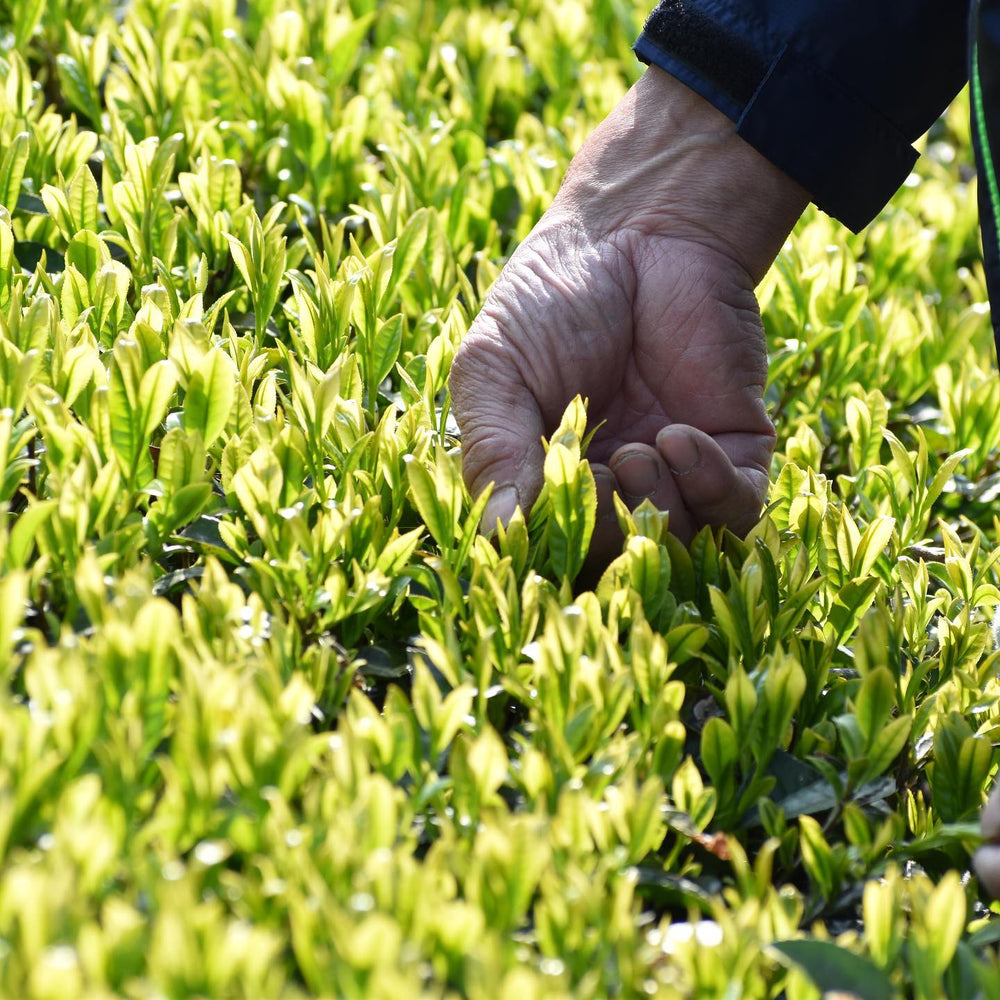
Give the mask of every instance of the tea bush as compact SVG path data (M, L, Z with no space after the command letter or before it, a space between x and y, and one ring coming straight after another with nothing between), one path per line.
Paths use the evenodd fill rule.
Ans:
M505 257L544 211L574 150L640 71L629 49L646 6L629 0L479 2L340 0L11 0L0 9L0 963L2 997L466 997L485 1000L630 997L817 997L827 989L871 997L1000 996L999 926L968 869L985 788L995 772L1000 660L989 623L999 600L1000 399L981 266L964 99L933 129L916 172L872 227L856 237L809 209L760 289L772 360L768 402L780 429L767 514L746 540L704 530L686 550L649 506L621 514L624 550L590 590L577 578L595 518L584 400L573 402L549 442L544 496L491 542L476 533L484 502L465 493L445 380L455 350Z

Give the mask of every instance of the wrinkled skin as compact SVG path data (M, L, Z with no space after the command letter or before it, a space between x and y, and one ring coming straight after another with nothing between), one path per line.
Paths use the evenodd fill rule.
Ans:
M703 524L722 525L743 534L755 523L766 492L774 432L762 402L767 357L754 290L808 200L804 191L735 136L731 124L683 85L651 68L579 152L551 209L508 262L455 359L450 381L454 409L462 434L464 476L474 495L495 483L483 528L507 522L519 504L527 513L542 487L543 438L555 429L566 405L578 394L588 398L591 426L603 421L589 451L598 491L598 522L591 548L592 569L613 558L621 543L611 497L617 491L631 508L647 497L670 514L669 529L686 542ZM973 863L984 888L1000 898L1000 790L995 790L980 820L986 841Z
M577 395L587 398L590 427L599 427L588 453L598 490L598 522L591 548L591 566L608 562L622 544L611 495L617 491L631 508L646 498L668 513L670 530L687 542L703 524L722 525L744 534L756 521L766 492L774 432L762 399L767 370L764 338L754 290L807 201L806 193L736 136L731 121L660 70L650 69L575 157L553 206L507 263L455 359L450 381L455 414L462 432L464 475L474 495L495 484L483 528L508 521L517 505L527 513L542 487L543 439L555 429L567 404Z
M632 508L645 497L670 514L670 530L687 542L703 524L725 524L744 534L757 519L766 490L774 432L762 401L766 372L765 344L752 281L747 271L718 251L692 241L654 234L635 228L596 233L557 211L543 221L509 261L455 361L451 384L456 415L462 428L465 476L476 494L491 482L516 485L519 503L529 508L542 485L542 436L551 433L574 395L587 397L590 425L601 423L588 452L598 489L600 517L593 545L599 557L610 557L621 540L610 496L616 489ZM505 520L513 510L499 510Z
M986 843L976 851L973 859L975 872L986 889L994 898L1000 898L1000 786L994 786L991 796L981 815L981 827Z
M598 492L598 522L591 548L591 568L598 568L614 556L621 542L611 499L615 491L633 508L646 496L670 514L669 529L686 542L703 525L725 525L742 534L754 524L766 492L774 432L761 400L768 362L754 290L805 205L807 193L735 136L732 126L710 106L666 74L651 68L579 152L551 209L508 262L455 359L450 384L463 442L463 473L474 495L495 484L483 521L487 530L510 519L517 505L528 511L542 486L542 437L551 433L573 396L588 397L591 425L602 422L589 452ZM985 842L973 859L984 889L1000 898L1000 789L995 789L980 819Z

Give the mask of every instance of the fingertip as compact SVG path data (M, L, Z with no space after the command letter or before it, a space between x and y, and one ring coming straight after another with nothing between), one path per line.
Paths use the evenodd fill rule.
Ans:
M988 844L978 848L973 857L973 867L981 883L990 895L996 898L1000 897L1000 845Z
M656 438L657 451L675 477L687 476L697 479L725 470L734 470L734 463L712 436L690 425L672 424L661 429Z
M993 789L993 790L980 816L980 825L983 836L988 840L1000 840L1000 784Z
M654 498L661 486L665 471L663 462L656 450L644 444L637 443L621 446L610 459L610 468L619 490L630 506L634 506L646 498Z
M541 444L543 428L540 415L528 399L515 414L515 419L501 417L499 403L483 395L479 410L466 411L461 429L463 478L471 495L478 498L487 488L492 487L492 495L487 502L480 524L484 532L493 533L498 519L506 527L517 508L521 509L526 519L542 488L544 477L544 451Z
M694 428L683 425L672 424L662 428L657 435L656 442L657 449L670 470L676 476L685 476L696 470L702 462L702 451L699 441L699 436L708 436Z
M492 535L496 530L498 521L506 530L518 507L522 507L520 494L516 484L507 484L493 490L484 509L480 524L480 530L485 534Z
M670 512L670 532L686 543L690 541L696 529L685 500L678 488L679 481L672 473L657 449L643 443L632 443L621 446L612 456L609 465L616 478L621 496L630 509L635 509L646 499L658 509Z
M656 438L657 450L668 468L686 507L701 525L724 526L735 532L745 534L758 519L767 483L767 474L759 469L740 467L714 437L690 425L675 424L662 428ZM757 436L749 434L741 437L740 444L756 442Z

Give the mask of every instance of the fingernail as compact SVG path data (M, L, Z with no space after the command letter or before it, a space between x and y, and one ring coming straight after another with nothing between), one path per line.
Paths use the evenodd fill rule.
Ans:
M675 475L683 476L693 471L700 461L700 452L696 441L690 433L683 431L675 431L666 427L658 436L657 443L671 471Z
M988 840L995 841L1000 839L1000 792L994 790L980 816L980 824L983 836Z
M991 895L996 896L1000 893L1000 849L992 845L986 845L979 848L975 853L973 859L973 867L980 880Z
M507 485L494 490L485 507L480 526L482 531L487 534L495 533L497 520L506 528L519 505L519 495L517 489L514 485Z
M633 499L641 499L651 496L658 486L660 475L658 463L653 456L644 452L629 452L617 459L612 465L612 469L623 492Z

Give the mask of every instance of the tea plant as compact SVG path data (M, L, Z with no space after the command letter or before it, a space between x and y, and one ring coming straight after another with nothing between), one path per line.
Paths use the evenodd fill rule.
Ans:
M446 4L364 0L135 0L11 0L0 13L0 995L14 997L781 997L1000 996L995 912L967 872L996 758L1000 656L989 624L1000 601L998 388L981 265L964 98L933 129L916 172L873 226L854 237L810 208L759 290L772 358L767 400L780 429L767 513L746 539L704 531L685 549L655 509L620 510L623 550L596 581L580 577L596 514L585 400L575 400L548 441L543 495L490 540L477 532L487 497L468 497L446 388L450 361L505 258L548 206L572 153L640 71L629 50L646 6L623 0Z

